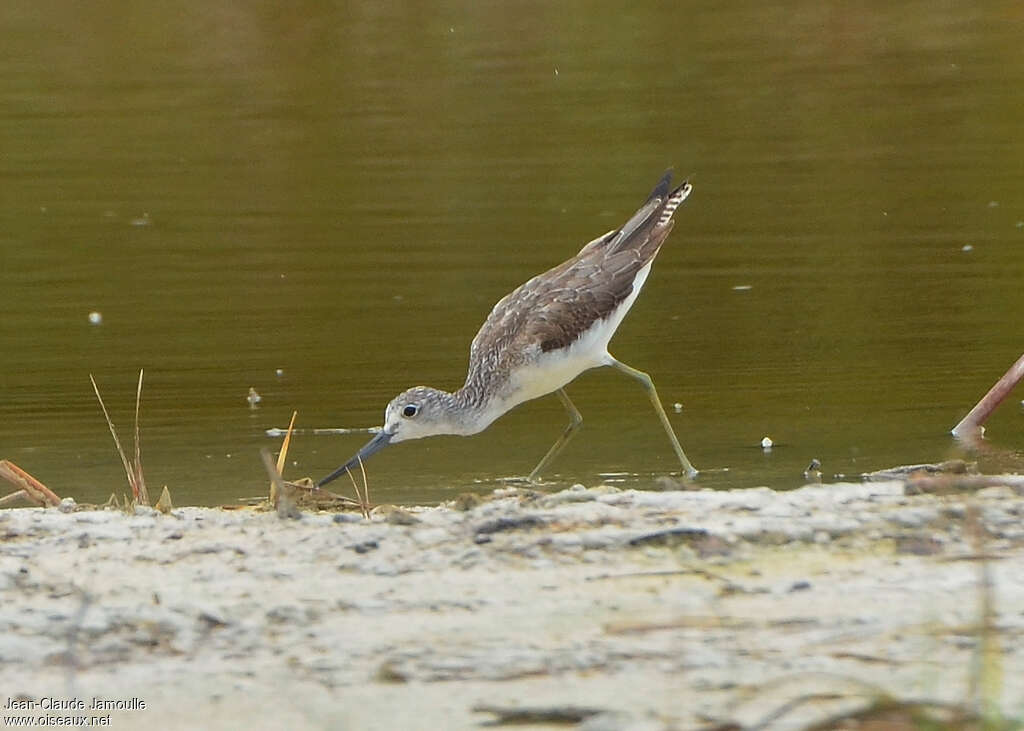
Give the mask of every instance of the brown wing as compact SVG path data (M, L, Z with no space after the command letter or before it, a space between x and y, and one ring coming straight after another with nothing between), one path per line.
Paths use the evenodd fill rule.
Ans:
M467 383L481 381L483 371L501 373L515 367L537 347L544 352L564 347L572 343L596 321L607 317L632 291L633 283L639 270L655 257L673 226L672 214L691 189L686 182L670 192L671 172L663 178L644 204L621 229L612 231L589 243L574 257L526 282L497 303L472 342Z

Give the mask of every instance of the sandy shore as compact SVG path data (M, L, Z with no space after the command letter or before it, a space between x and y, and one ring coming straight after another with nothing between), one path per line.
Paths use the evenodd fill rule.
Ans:
M903 480L809 487L785 493L766 490L641 492L579 487L546 496L512 489L472 506L379 511L368 521L353 515L305 514L294 520L252 510L176 509L171 513L21 509L0 512L0 702L4 716L106 716L112 728L470 729L496 717L478 706L563 712L586 729L691 729L729 722L749 727L802 697L765 728L794 728L871 703L883 692L902 699L960 703L971 698L970 678L979 678L1006 717L1024 716L1024 487L1005 484L953 495L908 494ZM993 630L983 642L978 631L985 571L989 574ZM94 698L121 703L121 709L88 709ZM551 728L538 720L518 728Z

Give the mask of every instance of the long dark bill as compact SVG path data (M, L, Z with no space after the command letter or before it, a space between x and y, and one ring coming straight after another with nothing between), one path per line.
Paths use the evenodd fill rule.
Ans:
M379 450L388 445L391 440L392 435L382 430L377 434L349 460L317 483L317 487L322 487L331 482L358 465L362 461L364 461Z

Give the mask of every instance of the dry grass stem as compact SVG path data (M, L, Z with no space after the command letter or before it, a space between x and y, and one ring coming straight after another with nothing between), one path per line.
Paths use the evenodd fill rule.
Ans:
M276 472L279 477L283 477L283 471L286 461L287 453L298 412L294 410L279 453L276 465ZM278 489L277 482L272 478L270 487L269 500L272 505L276 507L278 503L280 493Z
M362 459L358 458L361 474L362 474L363 486L362 493L350 470L345 470L352 482L357 498L359 506L364 517L368 519L370 510L372 506L369 501L368 488L368 483L364 465Z
M279 474L283 475L283 471L286 461L287 454L297 415L297 411L293 411L286 434L283 441L281 450L279 454L276 466Z
M148 491L146 487L141 460L141 453L140 430L139 419L144 370L140 368L139 378L137 388L134 421L134 472L138 488L136 498L144 505L149 505L149 500Z
M365 517L369 518L369 511L372 506L369 499L368 482L363 461L360 457L358 460L363 480L363 492L365 500Z
M138 474L128 459L117 435L115 427L110 417L95 380L91 373L89 377L106 420L117 450L125 470L128 482L136 502L143 505L149 505L148 493L141 477L141 457L139 441L138 421L139 405L141 394L143 372L141 370L137 392L135 431L135 464L138 469Z

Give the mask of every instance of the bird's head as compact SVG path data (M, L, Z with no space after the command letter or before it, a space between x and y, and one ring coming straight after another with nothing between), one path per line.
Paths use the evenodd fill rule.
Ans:
M380 431L349 460L316 484L322 486L332 481L389 444L436 435L464 433L453 417L453 404L452 395L431 387L417 386L404 391L389 402L385 411L384 424Z

